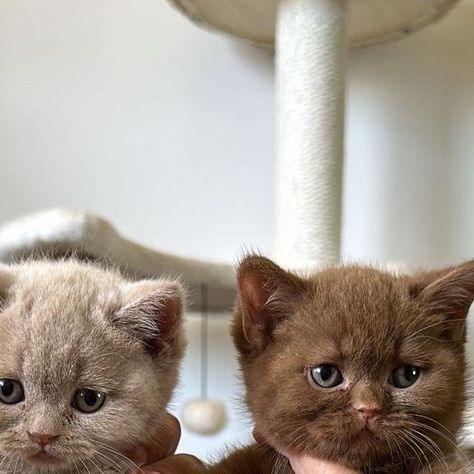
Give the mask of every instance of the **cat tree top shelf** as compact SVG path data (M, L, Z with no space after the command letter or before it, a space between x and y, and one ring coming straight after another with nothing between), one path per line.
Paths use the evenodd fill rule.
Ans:
M347 0L349 12L348 17L348 34L350 47L363 47L398 39L421 29L439 19L449 11L460 0ZM275 40L275 27L279 0L170 0L184 13L193 20L202 24L267 47L273 47Z

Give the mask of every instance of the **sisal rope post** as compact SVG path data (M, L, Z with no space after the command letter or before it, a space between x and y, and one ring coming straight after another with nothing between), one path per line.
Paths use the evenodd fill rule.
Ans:
M277 20L276 64L277 110L277 153L274 250L276 260L284 266L303 270L339 261L340 255L342 174L344 130L346 41L346 24L347 0L281 0Z

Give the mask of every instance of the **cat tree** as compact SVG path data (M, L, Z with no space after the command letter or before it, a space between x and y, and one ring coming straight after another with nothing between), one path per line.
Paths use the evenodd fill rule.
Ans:
M276 50L277 120L277 161L275 215L274 256L282 264L289 267L305 269L340 260L340 235L344 123L345 59L347 47L369 46L403 37L420 29L441 18L458 0L196 0L170 0L190 18L201 24Z
M276 68L278 123L277 137L278 145L275 214L275 257L283 265L294 268L310 268L326 262L337 262L340 257L340 234L344 120L345 60L348 46L356 47L367 46L403 37L428 25L443 16L459 0L170 0L188 16L199 23L276 50ZM26 217L0 228L0 260L9 261L38 253L64 255L73 251L77 254L114 263L133 275L152 276L162 273L181 274L196 290L204 283L209 287L209 309L226 309L233 303L233 271L230 265L199 261L171 255L141 246L123 237L104 219L81 212L57 210ZM199 291L194 291L191 303L200 308Z

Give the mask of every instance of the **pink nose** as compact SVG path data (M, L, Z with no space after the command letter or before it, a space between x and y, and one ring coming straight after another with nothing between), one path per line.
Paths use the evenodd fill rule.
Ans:
M359 412L362 418L366 421L368 421L374 418L375 418L379 411L378 409L372 408L359 408L357 411Z
M58 438L60 436L51 434L38 432L33 432L28 434L30 435L30 436L39 446L44 447L49 444L54 440Z

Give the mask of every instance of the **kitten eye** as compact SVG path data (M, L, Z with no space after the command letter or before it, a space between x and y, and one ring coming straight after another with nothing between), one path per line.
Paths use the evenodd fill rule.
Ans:
M24 392L22 384L19 381L11 379L0 379L0 401L6 404L11 405L19 403L24 400Z
M323 364L315 367L310 370L310 374L313 381L319 386L323 388L332 388L337 386L341 384L344 380L343 376L340 370L336 367L332 365L327 364Z
M96 412L101 409L104 404L105 400L105 394L95 390L89 389L82 389L77 391L74 397L73 405L77 410L81 412L90 414Z
M403 389L412 386L418 379L422 370L418 367L413 365L404 364L393 371L388 382L395 387Z

